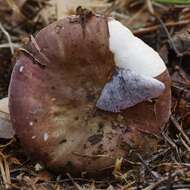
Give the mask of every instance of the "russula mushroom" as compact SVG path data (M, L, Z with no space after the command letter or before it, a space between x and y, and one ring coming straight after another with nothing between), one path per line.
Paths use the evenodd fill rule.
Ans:
M171 102L170 85L170 78L165 64L156 52L142 41L136 37L124 26L116 20L87 12L81 15L66 17L42 29L31 41L24 52L18 57L12 74L9 91L9 104L12 123L18 137L28 153L35 159L42 162L48 167L52 169L77 173L84 172L95 173L113 166L116 159L120 157L130 157L133 149L146 156L155 149L161 129L169 119Z

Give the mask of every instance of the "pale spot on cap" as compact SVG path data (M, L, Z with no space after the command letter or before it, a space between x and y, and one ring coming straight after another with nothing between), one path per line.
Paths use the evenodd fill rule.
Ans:
M43 137L45 142L46 141L48 140L48 134L49 133L45 132Z
M51 101L54 102L56 101L56 98L51 98Z
M20 66L19 71L21 74L23 72L24 68L24 66Z
M29 123L30 126L33 126L34 124L31 120Z
M110 36L109 42L110 50L114 55L115 63L117 67L125 69L129 69L134 72L138 74L154 77L156 77L161 74L166 70L166 68L165 64L157 52L154 50L140 39L134 36L130 30L118 21L117 21L113 19L109 21L108 20L108 24Z
M37 136L32 136L32 139L35 139L36 137Z

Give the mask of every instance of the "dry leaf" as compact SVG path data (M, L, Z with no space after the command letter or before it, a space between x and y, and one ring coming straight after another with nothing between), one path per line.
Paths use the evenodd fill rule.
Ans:
M0 100L0 138L8 139L11 138L15 135L15 131L13 130L12 125L10 121L9 111L8 106L8 98L5 98Z
M106 8L111 5L105 0L50 0L49 3L51 5L43 10L42 10L41 14L44 19L45 19L47 23L48 21L52 16L53 15L55 16L57 20L58 20L64 17L65 16L74 14L77 7L80 6L84 7L85 8L91 9L93 10L98 8L100 11L101 7L102 9Z

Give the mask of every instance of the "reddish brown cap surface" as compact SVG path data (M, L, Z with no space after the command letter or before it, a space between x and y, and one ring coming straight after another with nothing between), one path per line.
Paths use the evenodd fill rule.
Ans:
M105 83L109 80L115 69L114 59L112 54L109 50L109 35L107 23L107 19L101 16L93 16L86 21L85 30L77 20L78 17L69 17L52 24L48 26L39 32L34 40L32 40L27 49L28 53L21 54L18 58L12 74L11 82L9 91L10 105L10 111L12 123L18 137L28 153L34 158L42 162L51 168L58 169L62 168L67 171L72 169L73 173L84 171L95 172L114 165L115 159L124 156L129 156L128 153L131 146L146 154L156 146L157 140L153 138L151 134L159 135L160 130L168 120L170 112L170 79L167 71L157 78L166 85L165 92L157 99L155 104L149 102L145 102L119 113L112 113L101 111L95 107L98 98ZM45 65L44 69L39 65Z

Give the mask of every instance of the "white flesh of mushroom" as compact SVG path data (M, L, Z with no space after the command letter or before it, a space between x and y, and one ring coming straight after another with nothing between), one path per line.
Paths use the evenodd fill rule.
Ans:
M125 69L129 69L134 72L138 74L152 77L156 77L163 73L166 69L165 63L163 61L157 52L155 51L140 39L134 36L131 31L118 21L117 21L113 19L113 20L108 21L109 32L110 34L109 43L110 49L114 55L115 62L117 67Z

